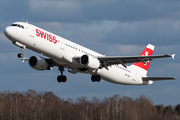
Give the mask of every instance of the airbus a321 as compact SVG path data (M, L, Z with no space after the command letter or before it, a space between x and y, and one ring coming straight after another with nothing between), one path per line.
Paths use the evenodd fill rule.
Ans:
M57 66L61 74L57 78L57 82L67 82L67 77L63 73L66 67L70 73L74 74L79 72L80 73L90 74L92 82L98 82L102 79L109 82L118 84L127 85L148 85L153 84L153 81L162 80L172 80L176 78L172 77L147 77L147 73L149 66L151 60L159 58L171 57L174 59L175 54L171 55L167 54L161 55L153 55L154 45L148 44L139 56L106 56L89 49L66 39L33 25L26 22L15 22L10 26L6 27L4 33L7 38L12 41L13 44L21 48L21 52L17 56L23 61L25 60L29 62L30 67L34 68L34 69L43 71L44 70L51 70L53 66ZM25 58L23 55L23 50L27 48L47 57L32 56L29 58ZM132 64L128 66L129 62Z

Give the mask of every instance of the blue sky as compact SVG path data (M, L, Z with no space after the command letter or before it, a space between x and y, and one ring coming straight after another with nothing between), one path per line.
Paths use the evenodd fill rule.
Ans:
M180 0L170 0L135 0L91 0L87 1L83 0L50 0L5 0L7 1L0 0L0 43L0 63L1 67L0 72L0 91L8 90L13 91L26 91L30 88L39 92L47 91L51 91L60 97L65 99L70 98L75 99L82 96L86 96L90 101L93 96L103 99L105 97L111 97L115 94L131 97L135 99L141 95L145 95L146 97L151 99L154 104L175 105L180 103L180 76L179 72L180 64L180 55L179 51L180 43ZM28 62L22 63L17 57L17 53L19 53L20 49L12 44L3 34L5 27L17 21L25 22L28 21L30 23L54 33L72 41L106 55L126 56L129 55L139 55L146 45L150 43L155 45L155 49L154 54L176 54L174 61L170 58L156 60L152 61L149 69L148 76L173 76L178 79L175 81L160 81L156 82L152 85L146 86L128 86L113 84L102 80L100 83L92 83L90 79L91 75L79 74L71 74L66 71L64 74L68 77L68 82L59 84L56 80L56 78L60 73L57 67L54 67L52 71L37 71L29 67ZM25 48L24 54L27 58L33 55L41 56Z

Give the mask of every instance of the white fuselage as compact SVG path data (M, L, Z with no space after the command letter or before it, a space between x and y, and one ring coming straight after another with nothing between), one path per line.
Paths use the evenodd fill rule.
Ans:
M13 42L17 42L22 44L26 46L26 48L39 53L48 57L52 59L58 64L63 66L69 69L74 69L83 68L83 66L71 58L78 56L81 56L85 54L96 57L97 56L104 56L100 54L82 46L72 42L68 40L49 32L33 25L26 23L21 22L17 22L13 24L20 24L24 26L24 28L10 26L6 28L5 33L6 36ZM131 85L146 85L154 83L151 81L143 81L142 79L142 75L135 70L130 67L126 66L128 67L126 68L121 65L113 65L108 67L108 70L104 68L100 69L98 69L97 74L100 75L103 80L114 83L118 84ZM92 70L93 71L86 71L81 73L84 73L93 74L96 72ZM79 72L81 71L76 71Z

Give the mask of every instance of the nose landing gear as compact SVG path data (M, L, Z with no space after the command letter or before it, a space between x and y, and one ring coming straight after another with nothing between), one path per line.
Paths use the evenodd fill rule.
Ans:
M21 53L18 53L17 56L19 58L23 58L24 54L23 56L23 52L25 48L24 46L19 48L21 49Z

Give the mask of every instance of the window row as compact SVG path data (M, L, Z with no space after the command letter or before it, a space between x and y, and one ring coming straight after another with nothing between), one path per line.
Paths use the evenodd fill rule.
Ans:
M85 51L79 49L75 47L68 44L64 44L67 46L76 50L78 50L88 55L94 56L93 55Z

